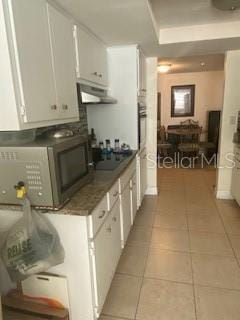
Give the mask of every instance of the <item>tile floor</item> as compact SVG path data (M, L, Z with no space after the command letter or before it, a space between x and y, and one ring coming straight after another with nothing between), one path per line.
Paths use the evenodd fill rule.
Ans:
M159 197L145 197L122 255L103 312L101 320L223 320L240 320L240 209L234 201L220 200L214 199L214 186L217 173L212 169L160 169L158 173L159 177Z

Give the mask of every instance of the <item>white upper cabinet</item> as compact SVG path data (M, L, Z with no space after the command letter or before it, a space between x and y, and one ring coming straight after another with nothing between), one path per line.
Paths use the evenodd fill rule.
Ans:
M50 34L52 51L53 61L53 67L55 76L56 94L56 104L62 118L70 118L78 116L78 103L76 85L77 80L75 70L75 51L73 35L73 22L57 10L49 5L48 4L48 9L50 29Z
M73 51L68 54L69 44L72 38L69 32L70 25L62 17L62 20L55 14L51 22L52 45L50 37L49 20L46 0L1 0L0 5L0 65L1 69L0 78L0 83L4 83L6 90L5 92L0 92L0 102L1 108L5 107L0 120L0 130L17 130L34 128L78 120L78 110L76 102L76 82L73 83L74 72L73 71ZM62 112L62 105L69 105L70 109L68 114ZM62 30L57 33L53 33L56 26ZM67 55L63 52L56 54L60 47L62 51L67 51ZM62 36L62 46L59 42L60 32ZM70 70L66 70L68 64ZM73 50L73 43L70 49ZM71 77L71 84L68 83ZM67 83L66 88L63 82ZM59 79L63 76L63 81Z
M101 42L91 35L77 26L76 25L74 33L75 37L76 57L76 68L77 76L80 80L92 82L104 87L108 87L108 58L107 49Z

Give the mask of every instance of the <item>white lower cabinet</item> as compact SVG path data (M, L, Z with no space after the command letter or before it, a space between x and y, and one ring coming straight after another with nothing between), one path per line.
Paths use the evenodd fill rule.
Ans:
M91 254L93 273L93 278L95 301L95 312L97 318L100 314L113 278L121 253L120 212L120 203L118 199L105 222L91 243Z
M95 320L99 318L114 276L120 256L122 251L122 247L126 241L133 222L136 210L136 160L129 165L129 166L99 203L89 216L56 214L48 213L47 218L51 221L58 232L66 253L66 258L64 263L49 269L50 273L62 275L66 277L68 282L70 309L70 320ZM22 212L1 210L0 211L1 230L6 230L18 220L22 216ZM9 279L4 270L0 274L0 289L10 287Z
M147 187L147 153L145 148L140 154L140 205L144 197Z
M129 233L131 229L132 224L131 205L131 199L130 180L128 184L123 191L120 196L121 204L121 233L122 247L124 247L126 243Z
M135 172L131 180L131 211L132 225L134 221L136 216L137 210L137 177Z

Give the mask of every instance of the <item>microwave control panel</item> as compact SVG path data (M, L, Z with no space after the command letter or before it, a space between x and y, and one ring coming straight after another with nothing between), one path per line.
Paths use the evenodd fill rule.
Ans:
M27 163L25 167L26 171L26 178L29 190L35 190L39 192L39 196L41 196L43 188L42 178L41 173L41 164L39 163L29 163L28 165Z
M0 203L5 204L19 204L20 202L16 196L16 191L14 187L19 181L23 181L27 188L27 193L31 203L34 206L50 206L53 202L52 190L49 170L47 148L26 148L22 147L16 148L15 146L13 151L11 147L0 147Z

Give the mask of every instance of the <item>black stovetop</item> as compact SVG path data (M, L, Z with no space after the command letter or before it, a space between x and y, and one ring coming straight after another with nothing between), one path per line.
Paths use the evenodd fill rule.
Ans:
M129 155L125 155L119 154L109 153L111 154L102 154L98 161L95 165L95 169L97 170L112 171L116 169L121 163L121 162L127 158L128 158Z

